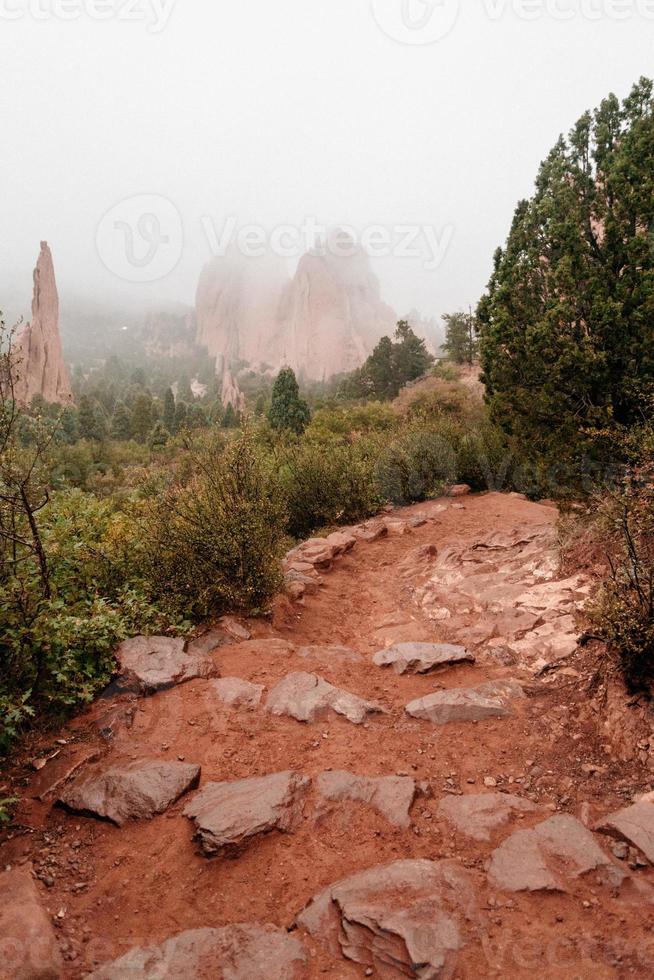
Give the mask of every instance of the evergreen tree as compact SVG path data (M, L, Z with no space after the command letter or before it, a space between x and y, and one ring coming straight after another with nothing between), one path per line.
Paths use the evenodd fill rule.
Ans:
M397 342L394 346L393 373L395 382L401 387L412 381L416 380L425 374L434 359L427 352L424 340L418 338L410 327L407 321L398 321L395 335Z
M292 431L299 435L304 431L310 420L310 414L308 406L304 400L300 397L299 388L294 371L290 368L283 368L279 373L275 381L273 388L271 405L268 414L269 422L274 429Z
M74 444L79 437L78 413L76 409L71 407L66 407L62 412L60 417L61 435L63 442L70 445Z
M641 418L644 390L654 386L654 255L650 231L654 217L654 107L651 82L642 78L622 105L610 95L594 113L585 113L565 141L561 137L540 168L534 197L518 204L506 247L496 252L493 275L479 307L482 367L493 417L510 433L526 455L544 462L578 464L581 457L601 458L606 434L628 427Z
M80 400L79 404L78 423L80 435L82 439L93 440L97 438L96 431L96 419L95 408L91 399L88 395L83 395Z
M132 409L131 418L131 428L132 436L141 443L145 442L152 427L153 422L152 413L152 398L150 394L143 392L135 399Z
M158 420L155 424L149 436L148 441L149 446L153 449L159 449L163 447L167 444L169 437L169 433L161 420Z
M477 329L476 316L459 311L452 314L447 314L442 317L446 326L446 338L443 348L451 359L458 364L467 364L472 365L476 359L478 350Z
M188 409L186 419L186 426L190 429L199 429L207 426L207 418L203 407L198 403L192 403Z
M174 434L175 430L175 398L172 390L169 386L165 392L164 396L163 413L162 419L165 428L169 434Z
M124 402L118 402L114 410L111 423L111 432L112 438L121 441L127 441L131 438L132 430L132 423L131 416Z
M178 398L176 403L174 427L177 434L179 432L186 427L187 409L186 403Z
M237 415L231 402L227 404L224 410L222 418L222 426L225 428L236 428L238 423L237 420Z

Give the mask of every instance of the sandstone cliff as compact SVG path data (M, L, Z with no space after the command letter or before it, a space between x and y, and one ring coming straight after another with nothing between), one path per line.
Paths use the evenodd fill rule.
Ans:
M41 396L47 403L71 404L73 399L69 373L64 361L59 330L59 301L51 252L46 242L41 242L41 249L33 277L34 281L31 322L25 325L15 342L16 367L15 396L19 404L29 405L35 396Z
M394 331L396 318L392 309L382 302L379 283L363 250L351 243L347 244L341 234L337 249L332 239L308 253L300 261L292 281L285 280L282 261L273 257L254 259L231 254L212 260L201 273L196 300L198 342L216 356L222 355L229 368L246 364L255 370L276 372L282 366L291 366L299 376L309 380L320 380L352 370L361 365L381 337Z

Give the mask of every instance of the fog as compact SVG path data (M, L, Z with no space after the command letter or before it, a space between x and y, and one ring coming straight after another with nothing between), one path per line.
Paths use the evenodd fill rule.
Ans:
M245 250L269 246L282 251L290 269L322 228L345 224L370 249L385 299L401 314L414 307L430 317L476 302L488 278L494 249L505 239L516 200L530 193L539 164L560 134L612 90L622 97L640 75L654 72L654 3L643 0L427 0L52 0L0 0L0 98L3 149L0 159L0 307L12 315L29 312L31 273L42 238L51 243L61 295L92 299L94 303L164 306L173 302L192 303L200 269L213 252L234 240Z

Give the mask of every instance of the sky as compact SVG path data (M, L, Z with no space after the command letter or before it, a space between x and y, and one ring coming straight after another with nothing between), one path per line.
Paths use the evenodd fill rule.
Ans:
M248 256L268 247L281 254L290 271L323 228L343 226L371 252L384 297L401 316L413 307L432 317L476 303L489 277L494 249L505 240L517 200L531 193L538 166L558 137L612 90L622 98L640 75L654 76L654 0L0 0L0 309L29 314L32 270L42 238L52 247L60 293L107 305L130 303L156 308L193 301L199 272L208 258L231 244Z

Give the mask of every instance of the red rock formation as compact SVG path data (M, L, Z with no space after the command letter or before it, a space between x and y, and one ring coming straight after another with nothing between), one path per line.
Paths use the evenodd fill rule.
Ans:
M196 300L199 344L206 346L211 354L223 356L228 367L242 362L259 371L276 371L283 366L291 366L298 375L311 380L320 380L352 370L361 365L381 337L394 331L396 320L394 311L381 300L379 283L364 251L338 232L329 241L302 257L292 281L284 283L282 263L277 258L247 259L233 254L212 260L201 273Z
M15 346L16 367L15 372L14 392L17 402L28 406L35 396L41 396L47 403L71 404L73 399L69 373L64 361L59 330L59 302L51 253L46 242L41 242L41 248L34 274L34 285L31 323L27 323L16 339Z

